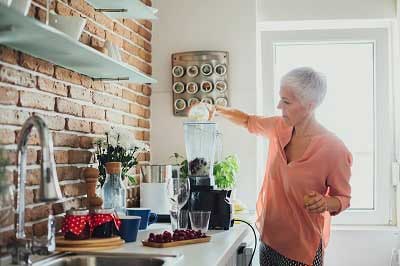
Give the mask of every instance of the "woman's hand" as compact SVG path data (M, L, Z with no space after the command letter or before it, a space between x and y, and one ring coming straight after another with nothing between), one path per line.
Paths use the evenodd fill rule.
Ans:
M311 213L322 213L328 210L328 202L326 198L322 195L317 192L313 191L305 195L303 199L305 208Z

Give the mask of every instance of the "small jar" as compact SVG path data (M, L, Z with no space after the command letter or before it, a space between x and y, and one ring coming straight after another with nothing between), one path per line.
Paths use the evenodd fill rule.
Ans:
M64 219L62 227L62 231L64 234L64 238L68 240L85 240L90 238L91 220L89 214L89 209L72 209L68 210Z
M115 215L114 209L110 208L106 208L108 209L97 209L93 210L91 216L93 228L92 237L97 238L109 238L113 236L114 235L118 235L119 230L120 222L119 218Z

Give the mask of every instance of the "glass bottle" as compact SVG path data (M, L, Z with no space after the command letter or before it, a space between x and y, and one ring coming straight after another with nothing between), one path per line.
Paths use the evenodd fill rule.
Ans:
M102 189L103 203L104 208L110 208L114 209L118 213L125 214L126 204L126 188L122 181L121 176L121 162L110 162L105 164L106 168L106 179Z

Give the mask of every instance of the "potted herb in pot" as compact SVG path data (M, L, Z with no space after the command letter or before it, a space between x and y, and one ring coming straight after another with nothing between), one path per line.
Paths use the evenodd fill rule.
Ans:
M216 186L221 189L224 189L231 190L234 188L235 184L235 178L237 173L239 169L239 165L238 161L237 156L233 155L229 155L223 160L215 163L213 169L213 173L215 180Z
M148 145L135 141L130 131L114 131L116 130L106 133L105 138L97 139L96 142L96 158L98 162L100 175L99 174L99 179L102 189L103 204L105 208L113 208L118 212L124 212L126 205L126 187L122 181L127 178L132 185L137 184L134 176L129 173L130 169L137 165L137 157L141 151L148 151Z

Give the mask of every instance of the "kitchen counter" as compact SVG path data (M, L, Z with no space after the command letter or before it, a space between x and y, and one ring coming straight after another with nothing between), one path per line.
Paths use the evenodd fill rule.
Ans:
M157 233L167 230L171 231L170 224L152 224L147 230L139 231L137 242L127 243L121 248L111 250L106 252L127 253L163 255L183 255L176 265L204 266L205 265L226 265L231 258L236 255L236 251L239 246L247 235L251 230L246 224L236 224L228 231L217 231L211 230L206 234L211 235L211 241L207 243L203 243L167 248L157 248L145 247L141 244L141 240L147 239L150 232Z

